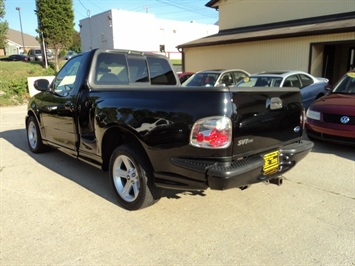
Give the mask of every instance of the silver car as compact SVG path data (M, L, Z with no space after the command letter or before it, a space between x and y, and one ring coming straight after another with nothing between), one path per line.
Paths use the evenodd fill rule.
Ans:
M42 54L41 49L30 49L28 53L28 57L30 58L30 61L42 61Z
M307 109L312 102L328 93L327 89L329 88L329 80L325 78L315 77L305 72L299 71L267 71L255 74L236 83L236 87L295 87L300 88L304 107Z

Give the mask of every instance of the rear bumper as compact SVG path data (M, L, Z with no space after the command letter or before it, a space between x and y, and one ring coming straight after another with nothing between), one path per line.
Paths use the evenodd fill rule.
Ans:
M279 168L277 172L271 175L264 175L263 172L264 159L261 155L257 155L240 160L235 161L230 165L226 166L214 165L208 168L207 173L207 179L208 185L211 189L222 190L237 187L241 187L252 184L273 179L289 170L293 167L309 153L313 147L313 142L305 140L299 143L294 143L283 147L279 149L280 154L279 159Z

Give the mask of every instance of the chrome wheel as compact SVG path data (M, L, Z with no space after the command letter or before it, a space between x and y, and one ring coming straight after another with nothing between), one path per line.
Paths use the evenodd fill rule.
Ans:
M113 166L113 179L115 187L117 191L121 198L127 202L132 202L137 199L139 194L140 182L138 173L137 168L130 158L124 155L120 155L115 159Z
M28 125L27 134L28 138L28 142L30 146L32 149L36 149L38 143L38 139L37 130L35 123L32 121L30 121Z
M47 148L43 143L40 130L36 119L34 116L29 116L26 122L27 138L28 145L30 149L33 153L39 153L43 152L47 150Z
M140 146L131 144L123 144L115 149L112 153L109 164L110 180L117 196L117 198L121 206L128 210L138 210L152 205L160 199L160 190L154 185L154 179L153 170L149 160Z

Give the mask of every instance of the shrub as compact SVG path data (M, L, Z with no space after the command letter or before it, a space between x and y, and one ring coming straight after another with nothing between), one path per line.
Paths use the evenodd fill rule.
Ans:
M0 77L1 75L0 84L0 106L5 106L22 104L26 103L29 97L28 90L27 81L27 77L36 76L46 76L55 75L54 69L50 67L46 69L42 67L39 63L35 62L0 62Z

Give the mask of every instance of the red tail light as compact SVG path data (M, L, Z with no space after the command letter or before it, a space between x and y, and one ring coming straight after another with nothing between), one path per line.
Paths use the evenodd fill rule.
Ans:
M209 117L202 119L198 120L193 126L190 138L190 144L196 147L216 149L220 148L224 148L228 147L231 143L232 135L232 128L231 124L232 124L230 119L226 117Z

